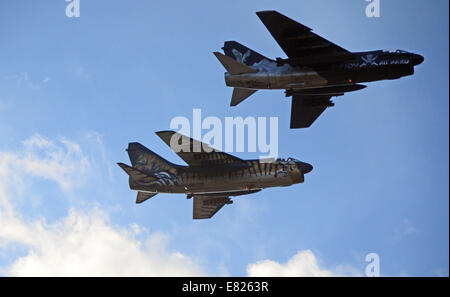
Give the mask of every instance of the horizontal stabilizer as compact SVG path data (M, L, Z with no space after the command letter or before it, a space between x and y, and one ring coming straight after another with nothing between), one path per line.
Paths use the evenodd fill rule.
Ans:
M235 106L237 105L250 96L258 90L248 89L238 88L234 88L231 101L230 106Z
M141 192L139 191L137 195L136 202L138 204L143 202L147 200L156 195L158 194L156 193Z
M214 54L224 67L230 74L235 75L249 73L255 73L258 71L257 70L246 65L238 62L234 59L230 57L224 55L218 52L214 52Z
M132 167L129 166L123 163L117 163L132 179L139 183L143 184L152 182L157 180L158 179L154 176L144 172L136 168Z

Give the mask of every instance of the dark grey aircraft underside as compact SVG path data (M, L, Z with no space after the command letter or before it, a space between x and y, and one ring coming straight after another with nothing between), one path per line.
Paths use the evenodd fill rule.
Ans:
M291 185L304 182L304 174L309 173L312 169L311 165L291 158L274 160L270 162L265 162L258 160L244 160L223 152L215 150L205 144L172 131L162 131L155 133L168 145L189 165L188 166L176 165L164 159L145 147L138 143L129 143L127 150L129 155L132 166L121 163L117 163L129 176L130 189L138 191L136 203L141 203L159 193L171 193L186 194L188 199L194 197L193 210L193 219L200 219L210 218L225 205L232 203L231 197L255 193L265 188ZM171 144L171 139L180 146L181 150L177 149Z
M347 92L359 90L366 87L359 83L390 79L397 79L414 73L414 66L423 62L424 58L419 55L402 50L390 51L381 50L364 52L351 52L313 33L311 29L275 11L260 11L257 15L288 57L272 60L234 41L226 41L223 48L225 55L218 52L213 52L227 71L225 75L226 85L234 88L230 106L235 106L260 89L284 89L286 96L292 96L291 120L290 128L305 128L310 126L322 113L327 108L335 105L330 99L334 96L340 96Z

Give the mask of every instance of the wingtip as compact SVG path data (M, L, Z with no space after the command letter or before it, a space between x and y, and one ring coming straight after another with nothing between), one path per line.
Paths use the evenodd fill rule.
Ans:
M120 168L126 172L128 172L125 170L131 166L129 166L123 163L119 162L117 162L117 164Z
M259 16L260 15L271 13L278 13L278 11L274 10L260 10L262 11L258 11L255 13Z
M220 60L221 58L225 56L225 55L217 51L214 51L213 54L214 54L216 58Z
M144 146L141 143L137 142L131 142L129 143L128 144L128 148L126 149L127 151L142 147Z
M159 136L165 134L172 134L176 133L175 131L171 130L160 130L162 131L158 131L154 133Z
M300 25L300 29L305 30L312 31L312 29L294 20L279 12L275 10L264 10L266 11L262 11L256 12L257 15L267 28L270 32L275 26L278 26L283 23L284 23L292 25L296 24Z

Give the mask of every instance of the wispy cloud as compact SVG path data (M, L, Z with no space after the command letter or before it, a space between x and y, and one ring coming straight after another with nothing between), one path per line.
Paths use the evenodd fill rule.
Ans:
M420 232L414 225L411 221L407 219L403 219L403 220L394 230L394 238L395 240L399 240L407 236L410 236L416 234Z
M14 74L6 75L5 74L4 79L9 80L16 81L17 85L21 86L25 86L35 90L39 90L39 89L50 81L50 78L46 76L40 80L32 80L29 75L28 72L22 72L18 74Z
M89 73L85 67L80 65L74 68L74 73L76 77L84 79L89 79L91 78L91 74Z
M70 190L74 187L84 183L84 178L89 170L91 165L88 159L83 153L80 146L76 143L65 138L60 138L59 144L53 142L37 134L24 141L25 148L22 154L15 154L11 156L15 159L13 163L17 170L21 170L25 173L50 180L56 181L63 190Z

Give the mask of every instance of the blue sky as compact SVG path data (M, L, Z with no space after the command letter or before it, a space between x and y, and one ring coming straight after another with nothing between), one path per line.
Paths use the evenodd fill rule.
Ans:
M0 234L0 269L4 275L60 273L55 267L67 267L87 275L100 266L108 268L108 257L93 266L83 266L83 256L76 265L63 256L59 258L46 255L44 249L53 240L61 243L76 234L73 222L86 222L84 235L102 229L124 238L124 247L131 243L129 258L141 253L155 266L152 274L250 275L248 265L268 260L284 264L309 250L323 273L364 274L366 253L376 252L380 257L382 275L407 275L414 276L449 275L449 120L448 1L381 1L381 18L367 18L365 14L366 1L155 1L80 1L81 18L66 18L64 1L3 1L0 5L0 39L2 43L0 70L0 164L0 187L0 218L3 230ZM212 220L192 221L192 202L181 195L160 195L141 205L134 204L135 193L128 189L127 178L115 162L129 162L125 149L128 142L138 141L172 162L183 163L153 132L169 128L170 120L176 116L192 117L192 108L201 108L203 116L255 116L279 116L279 156L293 156L314 166L305 183L286 188L269 189L253 195L235 198L235 204L223 208ZM336 106L328 110L309 130L289 130L290 102L281 91L259 91L237 107L228 107L232 89L225 87L222 67L212 54L227 40L236 40L269 57L285 56L256 15L255 11L274 9L304 24L336 44L353 51L399 48L424 55L426 61L416 68L415 75L396 80L370 83L368 88L335 99ZM44 245L37 239L29 241L19 234L39 234L50 240ZM255 153L237 153L241 158L256 158ZM301 266L305 257L299 257L289 263ZM96 236L85 238L80 235L80 244L91 239L95 245ZM156 265L151 249L160 249ZM91 247L103 254L105 245ZM162 270L168 262L174 270Z

